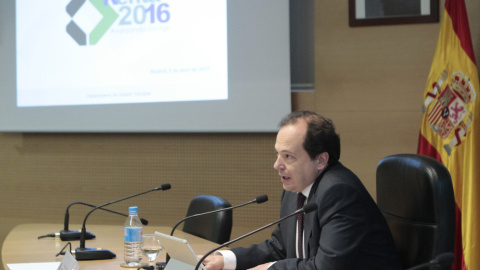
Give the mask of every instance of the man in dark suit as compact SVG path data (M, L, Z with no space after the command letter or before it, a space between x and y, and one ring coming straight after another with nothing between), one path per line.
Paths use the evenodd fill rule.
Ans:
M272 234L272 239L246 248L235 248L206 258L205 265L208 270L233 269L302 269L335 270L376 269L402 269L387 223L376 204L357 176L338 161L340 156L340 139L331 120L312 112L298 111L287 115L280 123L281 128L277 135L276 144L277 158L274 167L279 173L284 190L281 205L281 217L285 216L293 212L308 202L315 202L318 206L318 210L307 214L299 220L294 218L286 219L277 226Z

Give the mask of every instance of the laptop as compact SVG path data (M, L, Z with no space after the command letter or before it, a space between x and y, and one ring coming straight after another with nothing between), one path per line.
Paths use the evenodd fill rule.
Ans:
M160 237L160 242L170 257L170 259L166 266L165 270L194 270L199 261L197 254L195 253L190 245L187 240L165 234L158 232L154 233ZM198 269L201 270L205 270L205 269L202 263Z

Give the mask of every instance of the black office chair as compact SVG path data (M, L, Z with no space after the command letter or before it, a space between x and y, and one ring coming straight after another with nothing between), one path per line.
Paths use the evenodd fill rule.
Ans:
M454 251L455 233L455 203L452 183L450 175L445 166L435 159L425 156L413 154L398 154L386 157L380 161L376 171L377 203L386 218L402 261L403 267L408 268L431 260L441 253ZM443 268L429 268L432 269L450 269L450 267Z
M220 244L222 244L230 240L230 238L232 227L232 209L211 214L209 214L186 220L184 224L183 231L211 241ZM199 195L192 199L188 209L187 216L229 207L231 207L230 203L224 199L216 196L206 195Z

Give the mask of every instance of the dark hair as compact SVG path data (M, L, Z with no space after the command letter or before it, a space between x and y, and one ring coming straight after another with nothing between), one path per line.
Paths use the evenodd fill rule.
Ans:
M296 123L298 119L304 119L307 123L308 126L303 145L304 148L311 158L314 159L319 154L325 152L329 153L329 159L328 163L331 164L337 162L340 157L340 136L336 133L334 123L329 119L316 113L309 111L305 111L296 111L289 114L282 119L279 126L282 127Z

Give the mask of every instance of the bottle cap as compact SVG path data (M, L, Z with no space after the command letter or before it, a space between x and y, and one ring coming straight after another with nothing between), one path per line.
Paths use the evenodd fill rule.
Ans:
M136 206L133 206L129 207L129 214L138 214L138 207Z

